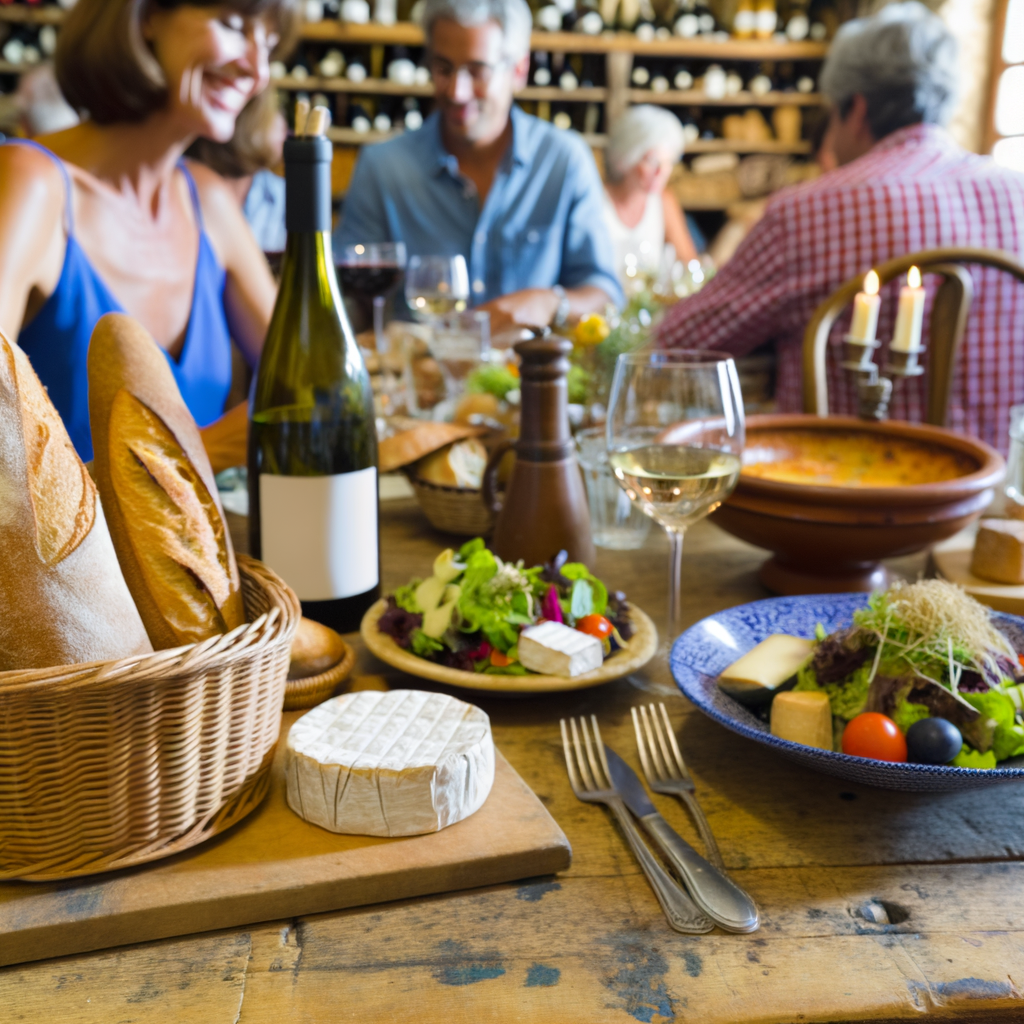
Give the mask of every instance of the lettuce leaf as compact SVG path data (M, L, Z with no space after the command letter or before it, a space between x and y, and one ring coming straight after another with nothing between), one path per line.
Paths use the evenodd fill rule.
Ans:
M980 769L991 769L996 767L996 756L993 750L982 753L964 744L961 751L951 763L953 766Z
M422 609L419 606L415 598L415 590L422 581L419 579L414 579L408 584L397 588L393 596L398 607L408 612L415 613L422 613Z
M923 705L903 700L899 700L893 712L891 717L904 735L912 724L920 720L932 716L929 708Z
M432 654L444 650L444 645L438 640L428 636L421 629L417 629L411 635L411 648L414 654L421 657L428 657Z
M561 567L561 573L565 578L573 581L584 580L590 584L593 594L592 608L590 613L604 615L608 604L608 594L607 589L603 582L592 574L583 563L567 563Z
M798 670L798 680L794 689L798 691L816 691L825 692L829 698L832 714L848 721L865 710L868 698L869 682L872 666L870 662L866 663L840 682L819 685L811 661Z

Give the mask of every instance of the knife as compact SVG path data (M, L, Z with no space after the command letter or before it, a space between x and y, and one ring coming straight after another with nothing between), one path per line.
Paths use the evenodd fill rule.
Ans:
M662 851L679 874L698 907L726 931L746 934L759 928L759 912L752 898L729 878L697 853L663 818L652 803L645 788L633 769L606 745L605 751L611 782L630 811L637 817L647 833Z

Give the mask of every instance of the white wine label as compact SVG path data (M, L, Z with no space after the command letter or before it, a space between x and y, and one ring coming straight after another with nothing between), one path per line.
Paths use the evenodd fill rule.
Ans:
M302 602L344 598L364 593L378 584L377 469L371 467L359 471L329 476L304 477L261 474L259 480L262 561L290 585Z

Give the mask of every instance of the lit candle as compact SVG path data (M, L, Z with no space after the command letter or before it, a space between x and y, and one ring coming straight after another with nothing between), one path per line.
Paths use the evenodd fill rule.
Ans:
M866 343L872 343L875 339L880 302L879 289L880 284L878 274L871 269L864 277L864 290L855 295L853 313L849 333L850 337Z
M907 352L919 348L922 330L925 294L921 281L921 274L917 266L911 266L907 276L907 285L901 288L897 318L893 337L890 347L892 351Z

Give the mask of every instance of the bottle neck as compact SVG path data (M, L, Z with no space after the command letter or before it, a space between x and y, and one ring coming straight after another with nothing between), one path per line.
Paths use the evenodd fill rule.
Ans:
M286 226L288 233L327 233L331 232L331 163L333 155L332 143L322 136L289 138L285 143L284 150L286 186Z

